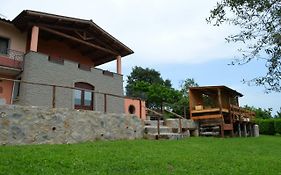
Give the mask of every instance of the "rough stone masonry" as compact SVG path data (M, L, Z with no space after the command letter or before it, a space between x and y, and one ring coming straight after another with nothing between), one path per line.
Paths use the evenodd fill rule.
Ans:
M8 145L31 144L56 144L75 143L88 141L101 140L132 139L143 138L143 123L137 116L122 114L105 114L100 112L90 111L80 111L64 108L51 109L49 108L28 106L6 105L0 105L0 144L3 145L10 144Z

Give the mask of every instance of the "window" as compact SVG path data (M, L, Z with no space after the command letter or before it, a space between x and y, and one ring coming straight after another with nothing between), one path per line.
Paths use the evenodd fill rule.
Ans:
M128 109L128 112L131 114L135 114L136 111L135 106L131 105L130 105Z
M74 97L75 109L93 110L93 108L94 102L93 104L94 95L92 91L87 91L87 89L90 90L94 90L94 86L91 85L87 83L77 82L79 83L75 83L75 87L83 89L85 89L86 90L82 90L76 89L74 92Z
M82 95L82 91L80 90L75 90L75 105L81 105L82 103L82 97L81 99Z
M0 38L0 54L2 54L7 55L8 51L9 41L9 39L1 37Z
M20 90L20 82L15 82L14 85L13 96L13 100L17 100L18 96L19 98ZM16 80L21 80L21 78L19 78Z

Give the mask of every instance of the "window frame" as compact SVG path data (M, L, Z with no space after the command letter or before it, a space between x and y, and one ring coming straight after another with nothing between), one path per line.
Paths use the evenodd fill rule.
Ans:
M6 47L7 45L6 50L7 51L3 52L2 52L0 47L0 55L8 56L6 55L8 55L8 51L10 47L10 38L5 37L1 36L0 37L0 43L2 39L3 40L6 40L7 42Z
M81 90L77 89L74 90L74 108L77 109L90 110L94 110L94 92L90 92L92 91L93 91L95 87L88 83L80 82L76 82L74 86L77 88L87 89L90 91L85 90ZM90 105L86 105L85 100L86 102L85 93L85 92L89 92L91 93L91 98ZM77 92L80 91L80 102L81 102L80 104L76 104L76 92Z

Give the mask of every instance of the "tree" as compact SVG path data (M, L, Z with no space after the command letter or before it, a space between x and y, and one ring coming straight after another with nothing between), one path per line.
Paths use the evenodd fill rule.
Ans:
M146 101L146 105L147 107L155 110L166 109L174 112L180 115L184 115L184 107L187 115L188 113L189 100L188 93L188 88L191 87L198 86L194 79L188 78L182 81L180 91L173 88L170 80L163 80L160 73L153 69L146 68L144 69L140 67L134 67L131 73L128 77L126 89L128 91L126 92L127 96L137 97L142 99Z
M254 106L246 106L248 105L244 106L244 108L245 108L254 112L255 112L256 118L263 119L268 119L272 118L272 108L265 109L253 107Z
M163 80L159 72L153 69L145 68L145 69L141 67L135 66L132 70L131 74L128 77L126 88L126 95L129 96L136 97L140 97L139 94L139 92L135 91L136 89L137 83L142 82L142 86L143 85L144 85L143 83L152 84L156 84L163 85L167 87L171 87L171 81L169 80Z
M223 23L227 23L239 26L241 30L240 33L229 36L225 39L229 42L242 42L246 44L248 49L244 50L241 50L243 54L242 58L232 62L232 64L239 64L237 65L245 64L254 59L264 59L267 70L266 74L262 76L253 78L253 79L247 82L255 84L259 86L264 86L267 92L275 91L277 92L281 92L281 42L281 0L221 0L211 12L209 17L207 19L208 22L218 26Z
M148 104L150 108L158 109L162 109L165 107L170 107L170 104L174 104L175 103L181 99L181 93L173 88L162 85L156 84L152 84L149 86L147 104Z
M179 87L181 87L180 91L182 92L184 96L188 96L188 89L191 87L197 87L199 86L195 81L193 78L189 78L185 79L185 80L181 82L181 86Z
M185 110L186 115L188 115L189 111L189 98L188 89L191 87L197 87L199 86L195 81L193 78L187 78L181 82L180 88L179 92L181 93L181 98L172 105L173 111L174 112L178 114L183 115Z
M128 96L142 98L140 99L146 100L146 103L147 107L155 109L160 109L162 108L164 103L172 103L178 99L178 94L177 90L173 89L170 80L165 80L161 78L161 74L157 71L153 69L137 67L138 66L134 67L131 73L128 77L126 89L126 95Z
M281 108L280 106L279 111L278 110L274 117L275 118L281 118Z

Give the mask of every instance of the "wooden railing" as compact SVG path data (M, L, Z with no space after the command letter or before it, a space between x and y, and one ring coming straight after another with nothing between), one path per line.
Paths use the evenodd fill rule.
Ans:
M252 121L255 117L255 113L254 112L244 108L234 105L230 105L230 112L233 116L235 121L237 121L244 122L242 121L248 122Z
M24 53L19 51L8 49L0 51L0 64L1 66L5 66L18 69L23 69L24 57Z
M146 109L146 110L155 114L157 118L157 138L159 138L160 132L160 117L162 117L165 115L162 113L160 113L154 110L147 108ZM163 110L171 114L179 119L179 133L182 133L182 119L183 119L185 118L171 111L165 109Z
M32 85L39 86L51 87L52 89L51 100L51 106L52 108L56 108L57 106L56 102L57 94L57 88L60 88L74 90L79 90L84 91L91 92L94 94L99 94L103 95L103 107L104 107L103 111L105 114L108 110L108 102L107 98L108 96L113 97L125 99L126 98L125 96L108 93L101 92L93 90L81 88L68 86L58 85L54 84L40 83L31 82L27 81L19 80L4 78L0 77L0 80L10 81L20 83Z
M146 108L146 110L155 114L156 114L157 118L157 135L156 139L159 139L160 133L160 117L163 117L163 114L160 113L148 108Z
M175 116L179 119L179 133L182 133L182 119L185 119L183 117L171 111L165 109L165 111Z

